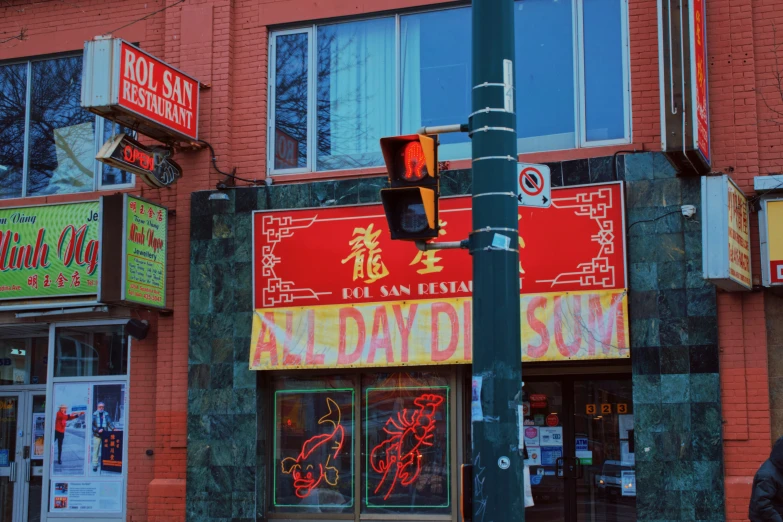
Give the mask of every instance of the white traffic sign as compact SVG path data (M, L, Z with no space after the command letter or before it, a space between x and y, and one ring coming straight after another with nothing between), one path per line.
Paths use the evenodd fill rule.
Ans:
M551 205L551 176L549 167L545 165L518 163L518 185L517 189L519 206L546 208Z

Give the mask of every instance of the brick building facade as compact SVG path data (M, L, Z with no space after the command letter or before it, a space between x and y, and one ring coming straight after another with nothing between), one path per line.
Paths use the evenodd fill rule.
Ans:
M268 395L272 386L265 373L248 370L252 307L250 285L251 211L376 203L385 171L381 166L273 174L274 185L262 185L269 172L270 33L381 15L420 13L423 9L466 5L412 0L308 2L301 0L268 1L188 1L167 7L163 2L9 1L0 6L0 65L82 51L84 42L107 32L133 43L195 77L206 87L201 90L200 136L214 147L217 167L257 184L238 181L225 204L207 198L224 176L211 167L209 150L180 149L175 157L185 174L171 189L152 189L136 179L134 187L120 189L162 204L170 209L167 292L172 313L138 312L152 326L146 339L131 344L127 494L127 521L257 520L270 515L268 447L272 444ZM631 364L617 369L633 383L637 447L654 447L651 460L636 453L638 488L634 515L640 520L746 520L751 478L783 428L782 370L777 356L783 348L781 297L759 287L759 240L756 213L751 211L753 292L741 293L718 292L700 281L701 245L699 224L664 221L627 231ZM707 6L712 173L728 174L749 197L755 196L753 178L781 172L780 125L783 121L783 96L778 79L782 71L775 26L783 26L783 16L773 0L710 0ZM625 181L627 224L657 217L684 204L701 205L697 178L678 175L661 153L657 2L653 0L620 0L627 21L628 139L615 144L594 146L581 142L570 148L520 154L520 161L551 165L554 186L572 186L617 180ZM470 193L470 160L449 158L443 184L444 195ZM0 199L0 208L90 200L107 191ZM107 315L73 315L67 320L128 319L136 313L118 308ZM2 312L0 325L41 322ZM666 400L666 386L684 386L690 393ZM685 367L670 362L677 348L684 350ZM679 483L666 482L665 472L679 468ZM709 361L700 367L693 355L700 349ZM676 453L677 444L693 446L686 457ZM696 492L688 481L702 484Z

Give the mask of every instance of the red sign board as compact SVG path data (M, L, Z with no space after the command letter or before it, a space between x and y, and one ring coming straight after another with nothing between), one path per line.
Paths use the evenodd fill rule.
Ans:
M706 17L705 0L693 0L693 33L696 83L695 81L696 114L696 146L709 164L710 161L710 146L708 100L707 56L706 37Z
M157 123L195 140L197 139L197 131L199 95L199 85L197 81L185 75L163 62L139 49L123 41L121 45L119 88L119 105Z
M343 207L277 211L259 211L254 214L254 309L468 297L472 295L472 262L467 250L451 250L421 252L411 243L391 240L381 204ZM520 232L520 278L523 294L542 294L552 292L613 290L626 288L624 229L624 201L621 182L553 189L551 208L519 208ZM440 219L442 241L455 241L467 238L471 230L471 197L441 198Z

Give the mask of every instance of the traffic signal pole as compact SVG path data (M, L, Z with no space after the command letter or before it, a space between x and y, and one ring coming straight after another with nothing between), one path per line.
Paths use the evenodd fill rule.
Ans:
M473 257L473 377L481 377L480 410L472 407L473 522L524 521L523 468L519 436L522 420L518 413L521 402L521 361L518 208L516 183L517 145L514 88L514 0L473 0L473 20L472 65L473 69L472 112L469 126L472 139L473 209L473 231L470 237L470 251Z

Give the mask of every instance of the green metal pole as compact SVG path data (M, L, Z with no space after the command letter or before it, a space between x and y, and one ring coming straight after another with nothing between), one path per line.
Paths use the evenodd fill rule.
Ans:
M472 142L473 204L473 229L470 246L473 257L473 377L482 376L481 407L482 420L473 417L473 521L478 522L524 521L523 460L519 450L519 429L518 406L521 402L521 378L520 294L518 241L518 205L516 197L517 139L513 82L514 54L514 0L473 0L473 44L472 57L473 77L471 130Z

